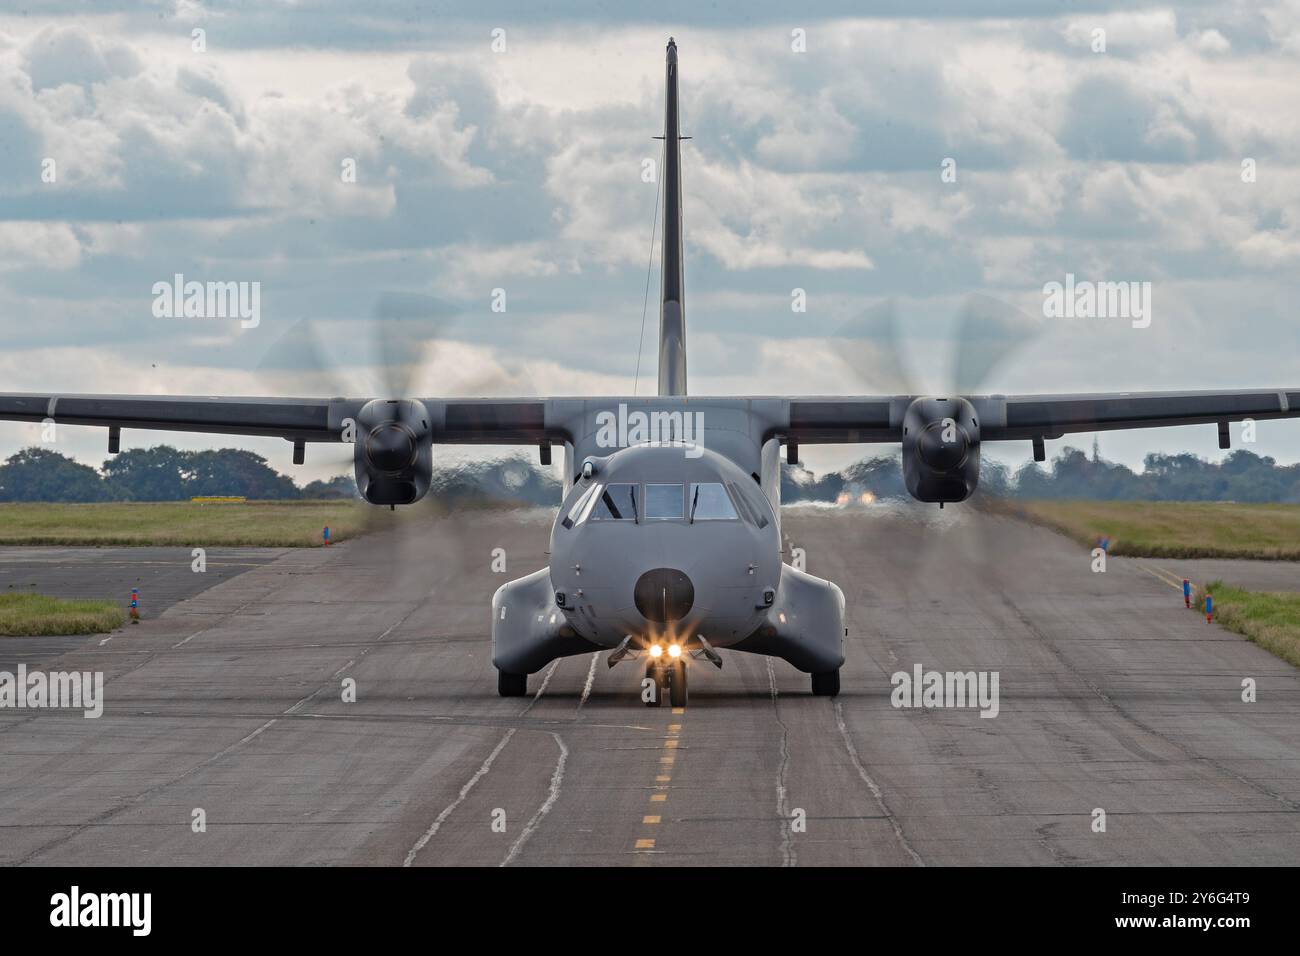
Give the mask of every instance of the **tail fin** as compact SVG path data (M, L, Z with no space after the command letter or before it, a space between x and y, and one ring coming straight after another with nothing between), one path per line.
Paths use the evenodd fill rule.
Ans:
M678 95L677 47L671 37L667 45L666 66L666 116L665 120L663 186L664 204L661 266L662 280L658 376L658 393L662 396L687 395L687 389L681 204L680 141Z

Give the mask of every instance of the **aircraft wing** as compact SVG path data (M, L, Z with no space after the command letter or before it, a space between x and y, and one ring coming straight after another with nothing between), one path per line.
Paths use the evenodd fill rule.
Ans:
M1051 439L1068 433L1213 423L1226 427L1228 422L1300 417L1300 389L1263 389L1238 391L1136 392L1047 395L968 396L979 417L981 437L983 441ZM789 440L811 444L900 441L902 416L915 396L842 398L793 398L789 400L789 427L782 433Z
M1236 422L1249 418L1254 420L1300 417L1300 390L1274 390L1109 393L1007 396L1003 402L1004 414L980 423L984 440L1039 438L1054 438L1068 433L1195 424Z
M39 422L50 418L58 424L281 437L294 442L340 442L345 420L356 417L369 398L298 398L0 393L0 420ZM1051 439L1075 432L1199 424L1300 417L1300 388L1237 391L1140 392L1051 395L970 396L979 418L982 441ZM443 444L540 444L570 438L569 430L548 416L548 399L421 399L429 414L433 442ZM900 442L903 414L916 396L801 397L776 400L789 410L785 420L771 429L786 440L805 444ZM601 404L602 398L576 399L588 405Z
M293 441L341 441L344 419L356 417L369 398L280 398L137 395L129 396L66 394L0 393L0 420L39 422L50 419L59 424L247 435L274 436ZM544 425L544 400L431 399L423 401L429 413L435 443L541 443L549 437Z

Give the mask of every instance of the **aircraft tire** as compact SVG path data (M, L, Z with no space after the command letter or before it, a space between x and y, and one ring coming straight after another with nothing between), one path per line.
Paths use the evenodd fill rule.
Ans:
M687 703L687 675L686 664L684 660L679 659L672 664L670 680L670 702L672 707L677 708L685 707Z
M515 674L498 670L498 694L502 697L521 697L527 695L527 674Z
M838 668L833 671L821 673L815 673L811 675L811 686L813 695L833 697L838 695L840 690L840 672Z

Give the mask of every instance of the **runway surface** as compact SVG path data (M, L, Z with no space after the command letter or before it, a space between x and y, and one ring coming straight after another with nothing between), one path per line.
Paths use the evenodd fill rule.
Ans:
M66 598L113 598L127 605L133 587L140 591L141 606L157 613L224 580L285 555L286 549L258 548L204 548L204 572L195 573L193 549L185 547L106 548L102 547L0 547L0 593L29 590Z
M496 697L486 610L496 586L545 564L549 514L479 513L322 549L285 552L114 635L6 647L3 657L52 670L103 670L107 679L104 716L92 720L70 711L0 710L0 862L27 864L598 864L602 865L1293 864L1300 860L1300 671L1183 608L1174 563L1112 558L1105 574L1092 573L1087 551L1043 529L966 510L875 507L854 512L791 508L784 523L789 547L805 549L807 570L841 584L851 613L841 696L812 698L807 677L781 661L724 652L725 669L693 664L689 705L680 712L639 703L637 664L607 668L602 654L563 659L531 679L526 700ZM890 675L916 666L941 671L997 671L999 714L985 719L977 708L894 708ZM491 572L493 548L505 549L508 574ZM1245 677L1257 682L1257 702L1241 700ZM356 681L356 702L342 700L347 679ZM1093 832L1098 809L1105 811L1106 832ZM206 831L191 826L201 809Z

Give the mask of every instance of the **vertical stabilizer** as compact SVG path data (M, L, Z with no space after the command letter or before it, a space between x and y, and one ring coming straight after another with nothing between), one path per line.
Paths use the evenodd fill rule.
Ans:
M666 58L666 112L664 136L663 196L664 200L661 266L662 280L658 375L658 394L664 396L687 395L687 388L681 202L680 141L678 98L678 60L676 43L670 37Z

